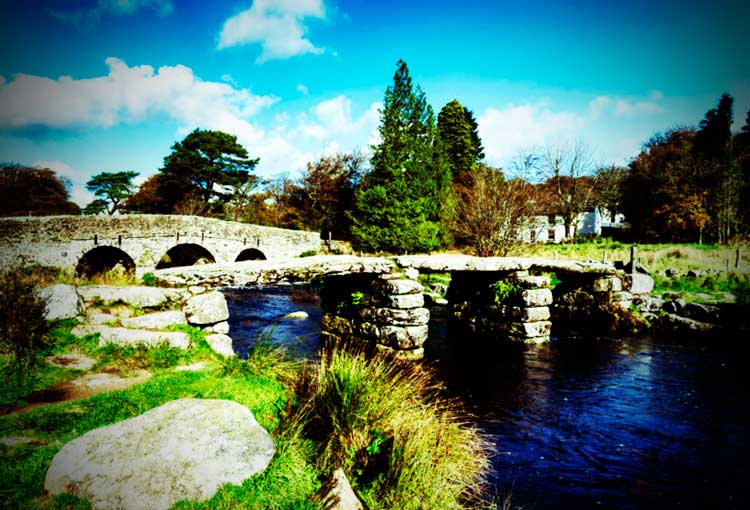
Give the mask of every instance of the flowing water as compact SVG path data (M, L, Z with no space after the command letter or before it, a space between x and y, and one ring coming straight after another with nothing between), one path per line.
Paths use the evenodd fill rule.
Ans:
M512 493L512 504L528 509L750 508L744 484L750 482L750 352L739 340L716 338L699 342L654 338L559 341L537 348L491 346L451 333L446 320L433 311L425 358L434 365L452 393L462 399L494 446L492 483L500 495ZM291 302L289 287L269 287L263 290L232 290L226 292L230 306L231 330L237 351L246 352L260 331L273 331L274 340L291 344L308 357L317 355L320 309L310 302ZM308 320L282 319L283 314L302 309L310 315Z

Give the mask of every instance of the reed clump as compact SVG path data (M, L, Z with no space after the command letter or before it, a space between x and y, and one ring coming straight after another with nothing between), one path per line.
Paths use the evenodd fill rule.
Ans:
M383 356L369 357L362 353L337 348L324 354L316 366L303 372L297 392L300 403L299 418L307 435L319 444L319 469L325 473L341 466L350 477L358 493L370 509L453 509L473 507L479 504L489 464L488 443L468 421L456 402L442 397L442 389L431 372L416 364L402 364Z

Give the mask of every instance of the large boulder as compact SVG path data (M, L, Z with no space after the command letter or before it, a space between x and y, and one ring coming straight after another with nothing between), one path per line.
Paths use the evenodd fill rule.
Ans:
M186 333L178 332L153 331L93 325L78 325L71 332L73 335L81 337L97 333L100 335L99 346L103 346L109 344L113 344L121 346L132 346L143 345L149 347L154 347L166 344L170 347L182 349L188 349L190 345L190 341L189 337Z
M139 416L105 427L93 430L68 443L55 455L45 478L44 487L52 495L67 492L89 501L94 510L166 510L181 500L204 500L211 497L223 483L240 484L246 479L265 470L275 453L275 444L270 435L260 426L247 408L235 402L222 400L181 399L170 402Z
M48 320L54 320L71 318L75 317L83 312L83 304L81 299L74 286L63 284L57 284L41 289L39 292L40 297L47 300L47 307L45 317Z
M187 302L184 311L190 324L202 325L213 324L227 320L229 316L227 301L222 293L217 291L213 291L192 297Z

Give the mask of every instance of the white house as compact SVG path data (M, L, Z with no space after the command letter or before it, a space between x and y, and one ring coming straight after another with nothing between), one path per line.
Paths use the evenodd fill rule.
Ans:
M576 223L575 232L566 233L563 217L560 213L533 216L526 227L520 233L521 241L529 243L559 243L576 235L581 236L601 236L603 226L623 225L624 217L620 214L614 216L607 213L606 220L615 220L607 222L597 206L593 210L580 213Z

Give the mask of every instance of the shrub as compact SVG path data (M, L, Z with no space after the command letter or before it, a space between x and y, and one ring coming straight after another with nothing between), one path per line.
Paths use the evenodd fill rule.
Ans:
M146 286L156 286L156 279L152 272L146 272L142 277L143 284Z
M2 291L0 295L0 353L6 356L13 374L22 380L28 376L38 359L40 351L47 346L46 336L49 330L49 326L45 318L47 304L46 300L39 296L32 281L25 277L18 268L10 271L0 274L0 287Z
M488 463L487 444L477 431L466 423L453 401L448 401L440 397L441 389L430 372L415 364L400 364L384 357L367 358L364 354L340 350L325 353L317 369L303 372L299 387L298 401L307 403L300 409L309 435L320 442L319 468L326 473L341 465L353 480L362 498L370 508L392 508L421 510L462 508L480 496Z

